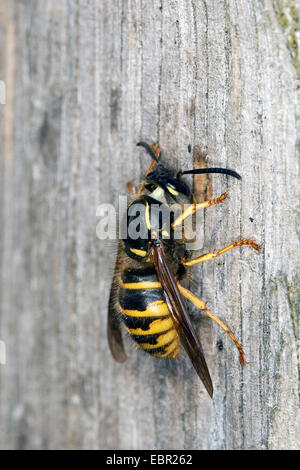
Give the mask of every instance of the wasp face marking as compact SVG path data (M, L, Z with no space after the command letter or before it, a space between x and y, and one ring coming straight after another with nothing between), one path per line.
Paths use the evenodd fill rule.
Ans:
M167 189L172 195L176 197L176 195L177 197L179 193L178 192L171 184L167 184L166 189L167 187Z

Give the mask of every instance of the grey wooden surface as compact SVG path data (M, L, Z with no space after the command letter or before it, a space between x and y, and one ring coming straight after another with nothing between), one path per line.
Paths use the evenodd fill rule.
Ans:
M299 188L297 177L297 90L299 67L296 1L246 0L98 0L0 0L0 79L6 81L7 105L0 105L0 264L0 339L6 342L7 364L0 367L0 448L203 449L299 449L299 246L296 235ZM204 252L218 248L240 238L252 237L263 244L259 254L247 247L233 250L214 261L193 268L192 290L207 302L210 309L229 325L244 345L248 366L241 368L235 347L219 327L195 311L191 314L204 347L216 390L211 401L185 356L174 362L155 360L127 344L129 359L123 366L113 362L106 340L106 314L114 255L108 243L96 239L96 207L103 202L116 203L128 180L138 184L149 160L134 144L139 140L160 141L167 163L177 169L194 167L193 156L187 149L189 144L207 152L207 165L233 168L243 176L242 182L215 175L208 181L214 197L227 190L231 198L220 207L205 210L201 233ZM225 348L220 352L216 345L221 338Z

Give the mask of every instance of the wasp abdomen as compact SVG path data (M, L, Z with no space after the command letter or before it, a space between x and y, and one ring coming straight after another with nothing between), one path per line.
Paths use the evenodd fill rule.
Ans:
M126 329L130 334L135 342L144 350L154 356L176 358L179 350L179 338L165 300L164 294L160 283L157 278L154 267L143 269L128 269L123 272L119 282L120 286L119 293L119 306Z

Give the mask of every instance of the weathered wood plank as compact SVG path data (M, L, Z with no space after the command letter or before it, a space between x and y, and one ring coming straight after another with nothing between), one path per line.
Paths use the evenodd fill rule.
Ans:
M299 68L296 1L265 1L123 0L97 2L92 0L2 1L0 8L0 78L7 83L7 104L0 106L0 226L0 339L7 343L7 366L0 366L0 448L260 449L299 448L299 252L297 207L297 84ZM249 364L241 369L234 346L218 327L196 312L192 316L200 335L215 385L214 401L210 400L185 356L174 363L152 360L129 345L129 359L123 367L113 362L106 342L106 313L114 254L96 236L96 207L103 202L116 203L128 180L138 183L149 162L135 144L139 140L160 141L166 162L177 169L193 167L193 154L188 152L188 144L207 152L207 164L234 168L244 177L241 182L215 176L209 180L214 196L226 190L231 198L220 207L208 209L203 216L203 252L222 247L236 239L252 237L263 244L259 255L248 248L237 249L194 270L196 276L190 287L232 328L245 347ZM225 348L220 352L216 344L221 338Z

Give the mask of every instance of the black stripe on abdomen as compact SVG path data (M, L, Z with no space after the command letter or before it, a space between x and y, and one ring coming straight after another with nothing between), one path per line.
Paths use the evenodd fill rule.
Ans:
M155 269L151 266L149 267L138 269L126 269L122 274L121 278L124 283L129 283L152 282L157 282L158 280Z
M165 300L164 295L162 289L143 289L141 283L141 289L129 289L120 287L119 296L119 302L122 308L128 310L137 310L142 311L146 310L149 304L156 301Z

